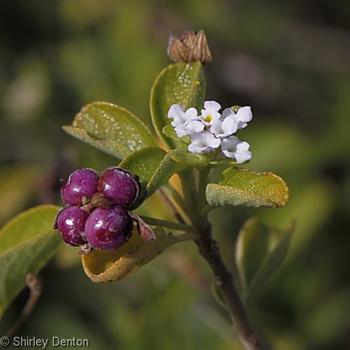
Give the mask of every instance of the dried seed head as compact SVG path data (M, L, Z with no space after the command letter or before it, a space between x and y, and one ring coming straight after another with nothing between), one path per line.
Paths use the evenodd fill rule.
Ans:
M203 63L212 61L212 57L211 54L204 31L201 30L197 33L191 31L187 31L182 34L178 37L171 35L169 39L168 47L167 52L171 60L178 62L192 62L199 61Z

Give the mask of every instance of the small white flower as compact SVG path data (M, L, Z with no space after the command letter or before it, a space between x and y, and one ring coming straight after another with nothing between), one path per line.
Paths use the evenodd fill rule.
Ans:
M236 114L236 118L241 124L239 128L244 128L248 125L246 124L251 121L253 117L251 107L249 106L240 107Z
M227 108L223 111L222 116L224 118L231 117L229 116L234 116L238 124L238 129L246 128L247 124L247 123L251 121L253 117L251 107L249 106L243 106L245 107L240 107L236 113L232 108Z
M192 135L196 133L199 133L203 131L204 127L203 123L197 120L190 120L184 123L180 123L175 125L171 124L175 127L175 131L178 137L184 137L182 136Z
M201 115L198 115L198 111L193 107L186 110L181 106L177 104L172 105L168 112L168 118L172 119L171 125L175 128L177 136L181 137L189 135L192 143L188 146L188 150L193 153L207 153L213 151L221 146L222 153L227 157L233 159L238 163L243 163L251 159L252 155L249 150L250 146L247 142L241 141L234 135L238 130L246 127L248 122L252 120L252 114L251 107L245 106L238 109L232 108L227 108L220 114L221 105L214 101L205 101L204 107L201 111Z
M245 128L246 127L248 122L250 122L253 118L253 116L252 111L250 106L245 106L240 108L239 108L235 115L240 124L239 129Z
M221 140L217 138L212 134L208 132L200 132L202 133L195 134L191 136L191 143L188 147L188 150L193 153L207 153L212 151L220 146L221 142Z
M201 117L202 122L207 126L211 125L214 121L220 119L221 115L220 116L219 110L221 109L221 105L218 103L214 101L205 101L204 104L204 109L202 109L200 119Z
M252 154L249 150L250 146L247 142L243 141L241 141L235 136L231 136L221 141L221 148L223 153L226 157L234 159L238 163L243 163L247 161L252 158Z
M185 111L184 111L183 107L177 104L173 104L169 109L168 114L168 118L173 119L172 125L175 121L175 123L184 123L188 120L194 118L198 118L198 114L196 109L194 108L190 108Z
M233 134L237 131L239 126L239 122L236 119L233 113L222 119L224 120L220 119L214 120L211 126L210 131L211 133L215 134L216 137L221 138L225 138Z
M168 118L173 119L171 124L175 129L177 136L182 137L188 135L192 135L193 133L197 133L203 131L204 125L199 119L197 110L194 108L189 108L185 112L181 105L175 104L170 107L168 114Z

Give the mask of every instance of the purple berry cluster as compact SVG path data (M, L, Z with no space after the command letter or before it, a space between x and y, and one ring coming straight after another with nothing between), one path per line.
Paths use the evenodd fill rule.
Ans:
M68 244L74 246L82 246L87 244L90 248L106 250L115 249L122 245L129 238L132 227L132 219L128 211L137 201L140 187L138 178L126 170L116 167L108 168L99 175L94 170L85 168L75 170L61 188L61 196L66 205L58 214L56 220L55 227L60 233L64 241Z

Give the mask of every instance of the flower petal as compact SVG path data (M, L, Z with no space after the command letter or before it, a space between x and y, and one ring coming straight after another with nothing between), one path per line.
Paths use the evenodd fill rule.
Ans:
M238 143L236 147L237 151L240 152L248 151L250 147L249 143L245 141Z
M190 107L192 108L187 109L185 113L186 119L191 119L198 118L198 113L196 109L197 108Z
M241 142L238 138L239 137L233 136L231 136L223 140L222 141L222 147L227 150L231 149L236 150L237 145Z
M197 134L191 135L191 143L188 147L188 150L193 153L201 153L210 152L219 147L221 142L220 139L218 139L212 134L208 132L202 132Z
M197 143L192 143L188 146L188 150L192 153L196 153L196 154L204 152L206 150L206 146L195 144Z
M204 125L201 121L197 120L191 120L193 121L189 121L186 126L188 131L189 131L189 135L193 133L199 133L203 131L205 126Z
M175 127L175 131L178 137L182 137L187 135L187 129L185 125L186 124L179 124Z
M219 119L216 120L212 122L210 129L210 132L216 136L219 137L223 134L222 125L222 121Z
M236 119L235 119L233 115L224 119L222 123L222 129L225 136L229 136L236 132L238 128L238 124Z
M220 147L221 143L221 140L218 138L214 138L209 140L208 141L208 146L210 146L210 147L215 149L219 147Z
M249 106L245 106L240 108L239 109L236 114L236 117L239 121L247 123L247 122L251 121L253 117L251 107Z
M242 129L248 126L248 124L240 121L238 121L238 129Z
M234 159L235 159L238 164L242 163L248 160L252 157L252 153L249 150L250 146L247 142L243 141L240 141L236 136L232 136L228 138L221 141L221 148L224 155L229 158Z
M233 112L232 108L226 108L222 113L222 118L224 119L232 115L235 115L234 110Z
M214 101L205 101L204 104L204 109L209 110L216 111L216 112L220 110L221 109L221 105L218 102Z
M246 151L242 152L236 152L235 155L236 162L239 164L243 163L251 159L252 155L253 154L249 151Z
M183 115L184 111L182 107L183 106L181 106L177 104L174 104L170 106L167 117L173 119L179 118Z

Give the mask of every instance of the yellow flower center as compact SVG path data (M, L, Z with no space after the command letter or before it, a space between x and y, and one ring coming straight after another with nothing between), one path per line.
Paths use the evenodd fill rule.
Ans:
M213 119L212 115L207 115L204 119L205 122L211 122Z

